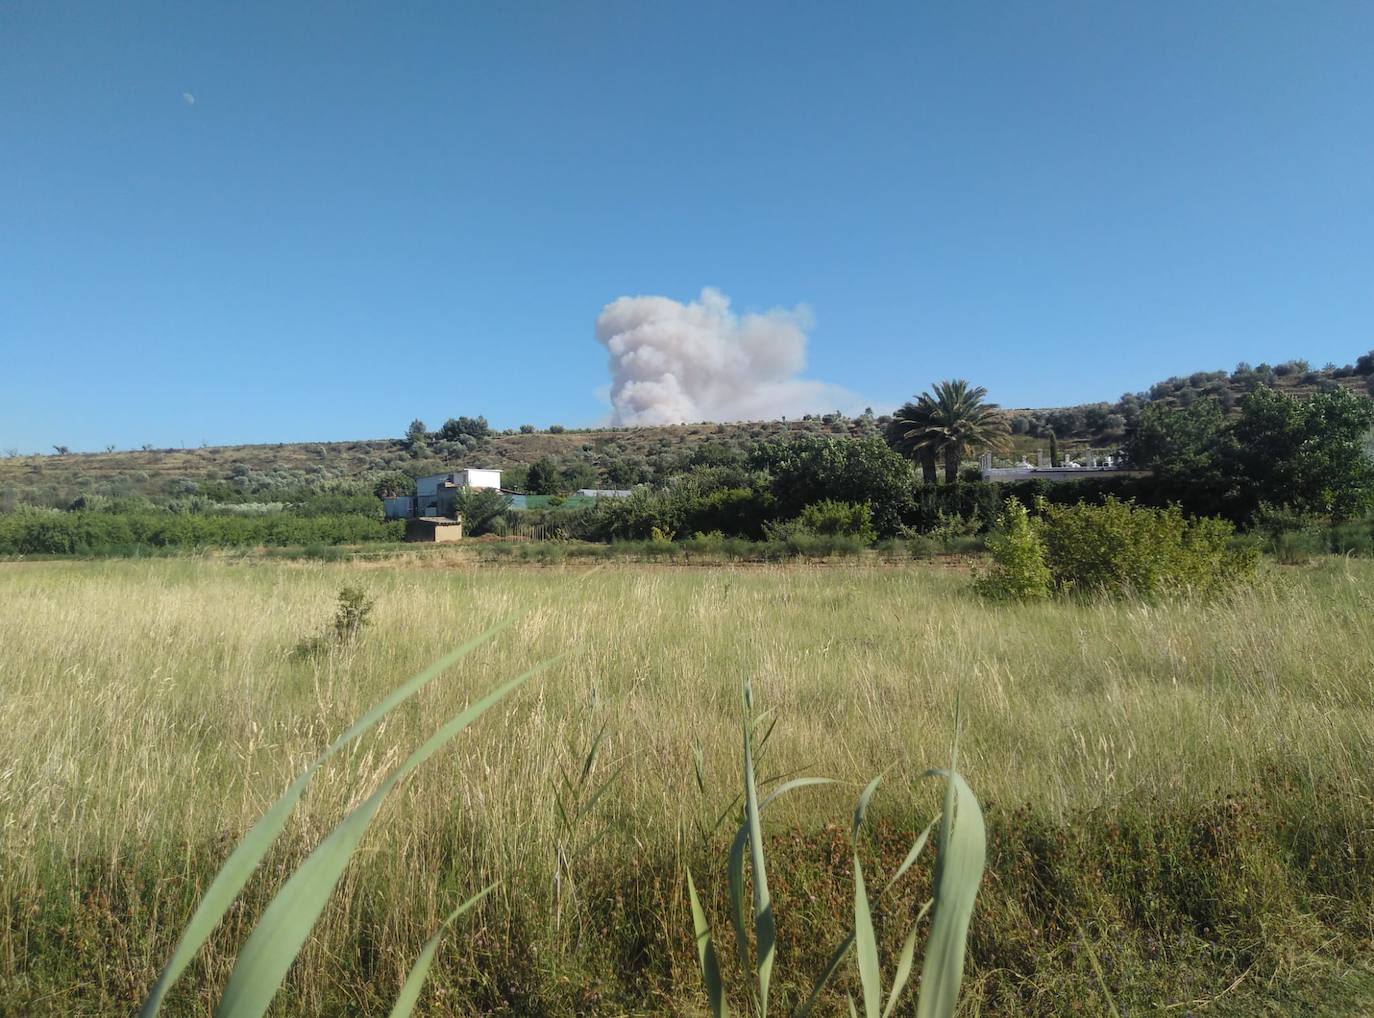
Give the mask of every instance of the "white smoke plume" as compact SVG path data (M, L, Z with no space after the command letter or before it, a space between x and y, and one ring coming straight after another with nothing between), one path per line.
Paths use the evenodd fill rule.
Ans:
M807 333L813 321L805 306L739 315L731 311L729 297L708 286L697 301L685 304L662 296L623 296L604 307L596 322L596 337L610 352L612 424L647 425L705 421L758 420L836 410L853 411L859 404L858 396L841 387L798 377L805 365Z

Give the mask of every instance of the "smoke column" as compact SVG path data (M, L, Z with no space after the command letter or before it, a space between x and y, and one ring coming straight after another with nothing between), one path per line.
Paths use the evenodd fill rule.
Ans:
M859 398L841 387L798 377L804 367L810 312L804 307L738 315L731 311L729 298L713 288L705 288L698 300L686 304L661 296L624 296L605 306L596 321L596 338L610 353L612 423L624 425L648 425L704 421L766 419L832 410L853 410Z

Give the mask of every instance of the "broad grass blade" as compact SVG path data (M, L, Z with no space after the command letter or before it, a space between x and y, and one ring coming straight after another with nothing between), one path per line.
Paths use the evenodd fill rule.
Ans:
M317 769L335 754L386 716L392 709L431 682L473 650L492 639L520 617L524 611L514 613L462 644L398 687L345 731L290 785L286 791L252 827L221 866L184 929L172 953L139 1012L139 1018L153 1018L159 1011L165 995L181 975L200 947L210 935L283 829L290 814Z
M929 899L919 912L905 941L900 955L889 999L883 1013L883 1018L889 1018L895 1010L899 998L910 976L913 966L915 943L920 924L933 903L933 899Z
M699 961L712 1012L714 1018L726 1018L728 1011L723 992L723 986L718 961L710 933L710 929L689 869L687 869L687 880Z
M919 835L901 864L879 893L880 897L885 894L905 873L914 863L928 842L929 836L940 817L936 816Z
M735 934L738 958L743 972L748 972L751 967L745 921L744 886L744 855L748 842L748 823L740 824L735 838L732 843L728 859L728 874L731 917L732 926Z
M760 1018L766 1018L768 1009L768 995L775 950L776 930L767 878L762 837L758 794L755 779L750 725L746 717L743 728L746 821L748 830L752 878Z
M934 913L923 961L917 1018L949 1018L954 1012L964 967L967 933L975 898L981 882L986 852L986 831L979 803L962 776L952 769L927 772L927 776L944 776L947 782L934 878Z
M856 850L854 857L854 896L855 944L864 1006L865 1018L880 1018L882 993L880 966L875 936L861 864ZM865 794L870 794L876 784L871 784Z
M814 984L811 992L806 1000L794 1013L794 1018L807 1018L817 1002L823 990L840 966L844 958L854 943L856 934L851 930L831 955L825 968Z
M835 779L810 777L789 780L773 790L760 801L759 806L760 812L777 799L783 795L798 788L835 783Z
M852 838L857 838L858 833L864 821L869 804L881 780L881 774L873 778L864 789L857 803L853 817Z
M400 781L503 698L554 662L546 661L502 685L445 724L385 779L379 788L342 821L289 878L270 903L240 953L216 1012L217 1018L261 1018L319 916L359 842L384 798Z
M1096 953L1092 946L1085 929L1079 924L1078 929L1085 949L1099 986L1106 1000L1112 1018L1121 1018L1121 1014L1117 1008L1114 999L1106 982L1105 976Z
M445 918L431 938L426 943L406 979L390 1013L390 1018L407 1018L411 1015L431 966L441 938L451 924L489 894L496 885L492 884L467 900Z

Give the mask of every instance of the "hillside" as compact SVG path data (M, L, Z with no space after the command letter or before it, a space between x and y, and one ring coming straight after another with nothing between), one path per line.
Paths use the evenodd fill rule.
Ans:
M298 497L302 491L325 491L393 470L415 475L462 467L491 466L510 472L549 456L567 467L586 467L588 485L636 483L635 472L651 475L710 443L741 447L787 433L855 434L878 433L876 420L828 418L802 421L687 425L491 434L488 438L447 441L432 438L418 456L400 439L231 446L18 456L0 458L0 510L19 504L64 505L83 495L166 498L204 494L221 499L231 495L264 500Z
M522 487L526 466L547 457L555 461L572 487L623 487L663 478L693 458L712 455L705 447L747 449L752 443L791 433L851 436L881 435L888 417L827 415L800 420L521 432L493 432L481 438L463 434L449 441L434 433L414 452L402 438L352 441L11 456L0 459L0 512L22 504L64 506L83 496L177 498L201 495L221 502L292 501L313 493L353 490L381 474L396 470L413 476L471 465L502 468L512 487ZM1313 370L1302 361L1176 376L1120 400L1060 408L1007 409L1015 456L1046 448L1052 430L1066 456L1078 450L1114 450L1141 408L1152 401L1182 406L1201 398L1218 398L1230 411L1257 384L1301 396L1339 385L1361 393L1374 389L1374 354L1365 354L1353 365Z

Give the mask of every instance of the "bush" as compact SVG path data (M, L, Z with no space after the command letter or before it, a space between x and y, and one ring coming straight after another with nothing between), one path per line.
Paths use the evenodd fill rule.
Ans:
M491 432L487 419L483 416L472 418L461 415L458 419L451 418L445 421L440 430L440 436L446 441L455 441L465 437L479 439L489 437Z
M990 569L975 578L975 590L982 596L995 600L1036 600L1046 598L1051 592L1052 576L1046 562L1045 545L1026 509L1017 499L1011 498L1007 502L996 531L987 540L993 563Z
M1253 551L1232 550L1233 527L1229 522L1212 517L1188 518L1177 505L1161 509L1138 506L1109 496L1100 506L1081 502L1073 506L1058 506L1042 501L1036 506L1041 515L1034 527L1045 548L1045 561L1056 591L1149 598L1187 591L1212 593L1253 574L1257 562Z
M510 506L510 498L496 489L466 489L456 494L454 502L455 510L462 523L465 536L478 536L494 531L497 520L503 520Z
M861 504L827 499L805 506L793 522L800 532L814 535L855 537L866 544L871 544L876 538L873 525L871 508L866 504Z
M976 518L966 518L957 512L946 512L939 510L934 524L924 531L925 535L942 545L949 546L959 539L977 534L982 527L981 521Z
M911 464L879 438L852 439L806 435L759 444L750 454L750 467L769 476L769 487L780 517L795 517L808 505L825 499L865 503L871 508L873 528L881 537L896 536L911 508L915 481Z
M336 613L333 623L333 631L336 638L342 641L354 639L369 622L375 603L361 588L346 586L339 591Z

